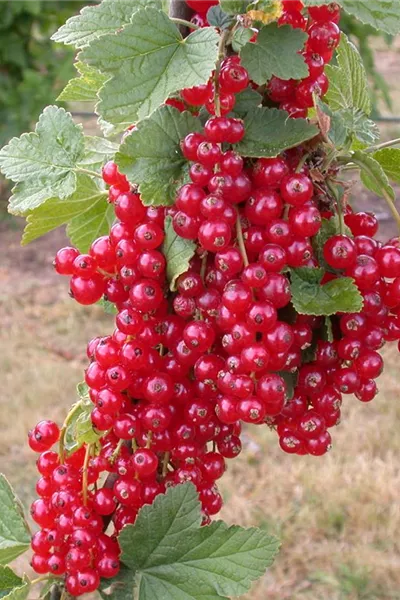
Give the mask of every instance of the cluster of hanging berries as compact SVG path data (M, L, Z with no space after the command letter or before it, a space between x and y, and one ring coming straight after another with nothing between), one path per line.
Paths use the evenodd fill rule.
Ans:
M281 448L287 453L324 455L332 445L329 430L340 422L343 394L352 394L367 403L377 394L376 381L384 366L379 351L387 341L400 341L400 245L397 239L383 245L375 240L378 224L373 214L355 213L343 202L341 232L325 241L322 259L314 254L313 242L325 219L335 219L339 208L326 183L313 177L313 153L301 147L270 159L248 160L232 148L245 134L243 121L229 116L237 94L252 84L238 57L229 57L221 63L217 81L181 91L177 109L205 107L209 114L202 133L191 133L181 141L182 153L190 163L190 182L180 188L173 207L144 207L139 193L111 161L103 167L103 176L117 218L108 235L95 240L86 255L71 247L60 249L54 261L57 272L70 277L70 293L80 304L94 304L103 297L117 307L113 334L91 340L87 348L89 364L84 377L93 406L90 417L99 442L85 445L70 455L63 448L65 428L44 420L29 433L29 445L38 455L37 466L40 476L36 489L39 497L32 505L31 516L41 528L32 539L32 567L40 574L66 575L66 590L74 596L96 590L101 578L115 577L119 569L118 533L125 524L134 523L139 510L169 486L190 481L198 488L206 526L223 503L217 485L226 468L226 460L235 458L241 451L241 423L265 425L277 433ZM323 70L339 40L337 5L310 8L306 19L300 1L285 2L280 22L307 29L309 37L304 51L311 77L303 82L266 81L269 98L294 116L305 116L314 91L324 95L327 86ZM365 301L361 313L332 316L332 341L325 340L322 318L297 314L291 302L290 268L324 266L324 283L341 276L352 276ZM175 293L169 290L163 244L166 234L166 216L179 236L196 242L197 250L187 270L177 278ZM195 10L215 2L187 1ZM295 382L293 396L288 392L288 377ZM51 449L59 440L60 452Z

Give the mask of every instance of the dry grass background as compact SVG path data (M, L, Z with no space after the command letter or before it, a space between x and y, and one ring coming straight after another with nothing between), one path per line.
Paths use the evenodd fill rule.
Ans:
M245 449L237 460L230 462L228 472L222 482L225 504L222 515L228 522L259 526L281 538L282 548L275 564L243 600L400 600L400 408L399 355L395 348L385 350L386 371L380 382L381 393L371 405L363 405L350 396L345 401L342 424L334 431L334 448L328 456L321 458L287 456L280 451L274 434L262 427L249 428L245 434ZM94 336L109 333L113 321L98 308L81 308L67 297L67 281L55 276L51 268L52 256L65 240L58 231L22 250L19 245L20 223L0 223L0 420L0 468L11 481L27 507L33 498L35 478L34 458L26 445L26 432L40 418L53 418L59 422L74 399L75 384L82 379L86 341ZM395 110L400 115L399 65L397 52L377 52L381 70L391 77L395 91ZM358 195L359 204L370 202L385 222L385 212L375 199ZM384 137L397 137L399 132L392 128ZM387 237L393 234L386 225Z

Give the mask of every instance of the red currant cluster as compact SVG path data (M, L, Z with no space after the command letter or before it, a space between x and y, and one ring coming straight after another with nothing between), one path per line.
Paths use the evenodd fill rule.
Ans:
M216 482L224 475L226 461L241 453L241 423L265 424L278 434L280 446L287 453L324 455L331 446L330 428L339 423L342 394L355 394L363 403L373 399L383 364L379 351L386 341L400 340L400 242L393 240L384 246L376 241L377 221L371 214L355 213L343 202L342 234L331 236L323 246L323 258L314 254L312 241L322 227L322 218L332 219L339 207L320 175L315 179L314 151L300 147L274 158L246 159L231 149L245 134L243 121L227 116L235 104L235 95L253 84L237 56L223 60L212 83L181 91L181 100L172 102L180 109L204 106L210 115L202 133L191 133L181 142L182 153L190 163L190 183L181 187L171 208L143 206L138 190L131 186L112 161L103 166L103 175L117 218L108 235L95 240L86 255L71 247L60 249L54 262L57 273L70 276L71 295L81 304L93 304L103 297L117 306L113 335L91 340L86 350L90 363L84 375L92 405L91 420L100 440L69 455L62 449L65 429L43 420L29 435L30 448L40 453L37 464L41 476L37 484L38 499L32 504L32 517L42 529L32 537L33 567L38 573L66 574L66 591L75 596L98 588L100 577L114 577L119 571L118 533L127 523L134 523L139 509L171 486L190 480L198 489L206 525L223 504ZM269 96L288 110L287 102L304 111L310 105L303 100L316 83L323 94L322 70L338 41L336 5L309 9L312 25L303 17L301 1L286 2L281 22L308 28L309 36L305 55L311 71L309 82L269 82ZM364 297L362 313L337 315L331 318L333 342L323 338L323 318L297 314L291 302L290 269L323 266L326 273L322 284L341 276L352 277ZM197 250L187 271L178 276L175 293L168 290L166 259L162 251L166 217L171 218L175 232L184 239L197 240ZM289 399L286 378L296 381L293 398ZM50 450L60 437L60 454ZM187 2L198 9L198 0Z

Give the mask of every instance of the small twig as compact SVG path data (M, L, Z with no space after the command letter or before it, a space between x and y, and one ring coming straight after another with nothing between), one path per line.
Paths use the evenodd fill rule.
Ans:
M82 404L81 402L77 402L77 403L73 405L66 417L63 425L60 432L59 445L59 452L60 464L63 464L65 460L65 437L67 429L72 418L75 414L81 408Z
M192 22L184 19L172 17L170 17L170 20L175 23L181 25L182 25L191 29L197 30L201 27Z
M93 444L88 444L86 448L85 456L82 471L82 483L83 503L85 507L87 505L88 493L88 467L91 454L93 446Z
M102 179L102 175L101 174L91 170L80 167L79 166L76 170L77 172L87 174L87 175L101 179ZM105 195L108 193L104 192L104 196Z
M164 455L162 462L162 477L165 478L168 472L168 466L170 458L170 452L165 452Z
M339 230L341 235L345 235L345 225L344 218L343 209L340 196L338 190L336 186L332 181L328 179L327 181L327 185L334 198L336 202L337 212L339 219Z
M240 219L240 215L237 216L236 225L237 237L239 249L241 253L245 267L249 266L249 262L246 249L244 240L242 227Z
M364 152L368 153L372 153L382 149L389 148L398 145L400 145L400 138L397 138L392 140L373 146L372 146L364 150Z

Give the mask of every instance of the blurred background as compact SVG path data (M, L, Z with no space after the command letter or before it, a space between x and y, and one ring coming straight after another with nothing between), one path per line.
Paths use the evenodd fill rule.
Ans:
M370 405L361 405L354 397L348 397L343 407L343 422L334 432L334 447L328 456L321 458L288 456L280 452L274 436L264 427L247 429L243 454L232 463L221 485L226 503L221 516L229 522L262 527L282 538L282 550L275 564L246 600L400 600L400 411L397 349L385 350L386 372L380 383L380 396ZM34 457L26 445L27 430L41 418L51 418L61 422L69 405L75 400L75 384L81 380L86 363L85 346L90 338L108 333L113 327L112 318L97 307L83 308L68 298L68 283L53 272L51 264L55 252L67 242L63 232L57 230L24 248L19 245L24 222L6 212L9 189L0 179L0 431L0 465L27 507L34 496L35 474ZM50 43L49 38L59 25L90 2L72 1L0 0L0 146L15 135L31 129L43 107L54 101L70 77L74 75L71 49ZM376 116L384 140L400 136L400 40L380 36L373 30L346 18L341 25L361 50L370 78ZM385 207L379 199L355 186L354 205L379 213L381 239L387 239L396 233ZM97 133L96 119L87 105L74 105L69 108L88 133Z

